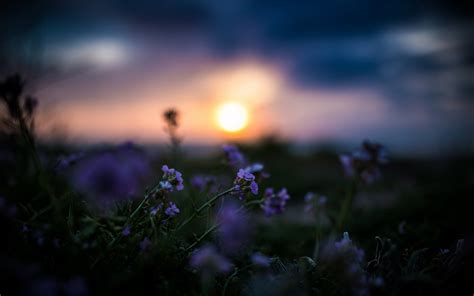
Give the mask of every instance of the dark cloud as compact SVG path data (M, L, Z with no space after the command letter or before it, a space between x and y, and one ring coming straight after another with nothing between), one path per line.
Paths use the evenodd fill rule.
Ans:
M463 98L472 98L472 80L462 76L473 71L473 7L472 1L380 0L349 1L345 0L317 1L312 0L286 1L243 0L239 1L197 0L136 1L114 0L91 2L50 0L46 1L18 1L2 4L1 30L2 50L7 53L18 52L17 41L24 36L35 36L48 42L81 38L85 36L145 34L150 40L164 36L190 37L204 40L213 55L230 58L243 52L251 52L265 59L281 61L288 66L289 76L294 82L308 86L326 85L339 87L361 85L379 88L395 99L420 98L444 95L440 84L432 85L441 78L448 77L450 90ZM418 79L416 84L407 79ZM5 64L8 54L3 54Z

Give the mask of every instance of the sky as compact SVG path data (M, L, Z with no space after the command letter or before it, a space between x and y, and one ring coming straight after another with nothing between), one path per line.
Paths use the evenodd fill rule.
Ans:
M171 106L181 113L181 133L186 143L211 145L233 140L252 141L266 134L274 134L297 143L340 143L353 144L367 138L384 143L395 151L406 153L429 154L451 150L474 151L474 42L473 25L474 5L472 1L348 0L320 1L316 0L286 1L241 0L237 1L199 0L139 1L107 0L92 4L81 1L20 1L0 4L0 72L2 76L19 71L30 82L29 89L40 101L37 122L37 132L44 140L60 136L68 141L85 143L133 141L155 144L166 140L160 114ZM248 127L237 133L225 133L216 122L216 110L227 102L237 102L248 109Z

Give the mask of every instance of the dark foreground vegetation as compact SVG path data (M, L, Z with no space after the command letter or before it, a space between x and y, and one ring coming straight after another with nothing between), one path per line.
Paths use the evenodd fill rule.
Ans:
M0 206L1 243L0 248L0 295L138 295L143 294L176 295L471 295L474 291L473 207L474 159L470 156L417 160L391 157L381 145L368 141L340 156L330 149L301 154L293 152L292 145L273 138L266 138L251 145L225 145L219 153L197 158L184 153L178 136L179 115L174 109L165 113L164 120L170 141L170 148L151 155L133 143L89 149L38 143L33 131L36 99L22 94L23 82L17 75L1 81Z

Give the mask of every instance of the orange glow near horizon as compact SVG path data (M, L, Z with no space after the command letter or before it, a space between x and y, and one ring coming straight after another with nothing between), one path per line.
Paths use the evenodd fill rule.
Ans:
M149 143L164 141L166 136L162 131L163 124L161 112L171 107L175 108L182 114L179 131L187 142L217 143L223 141L235 140L244 141L256 139L268 130L268 114L262 111L263 107L272 103L282 84L278 68L263 64L253 60L247 60L223 64L215 64L201 69L193 76L183 83L182 76L186 74L186 69L175 68L176 72L168 79L177 83L169 83L151 75L149 80L140 81L127 84L109 77L108 88L101 84L96 87L96 79L83 76L50 89L39 95L48 99L51 107L42 109L44 105L40 105L39 134L45 138L54 137L58 131L73 141L86 142L118 142L129 139ZM254 119L252 113L260 110ZM69 100L61 100L65 96Z

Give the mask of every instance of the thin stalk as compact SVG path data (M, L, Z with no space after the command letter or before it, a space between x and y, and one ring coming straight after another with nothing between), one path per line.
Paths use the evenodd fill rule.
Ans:
M315 245L313 253L313 257L316 261L317 257L318 259L320 246L321 236L321 222L320 215L318 215L316 219L316 232Z
M203 240L204 238L210 234L219 227L221 223L215 223L215 224L205 231L200 237L184 250L186 252L190 250ZM246 209L248 205L254 204L254 202L258 201L262 201L260 200L255 200L257 201L252 201L244 205L237 210L236 213L238 213L241 211Z
M219 227L220 223L217 223L212 226L205 232L196 240L189 246L183 251L187 252L193 248L202 241L205 237L211 233L216 229Z
M228 194L234 190L234 186L216 195L210 199L202 205L197 209L194 212L191 216L180 224L176 229L178 231L181 229L190 222L199 214L205 209L211 206L218 199L223 196Z
M349 217L350 211L351 213L353 201L357 191L357 183L358 185L357 179L354 179L351 183L349 188L347 191L346 197L343 203L337 222L337 226L336 228L338 232L339 233L343 231L343 228L346 224Z

